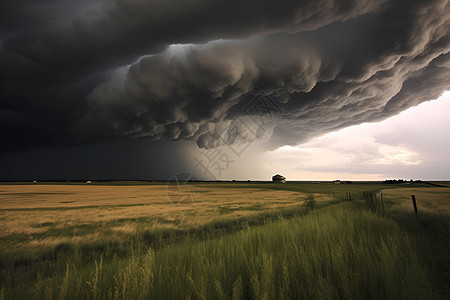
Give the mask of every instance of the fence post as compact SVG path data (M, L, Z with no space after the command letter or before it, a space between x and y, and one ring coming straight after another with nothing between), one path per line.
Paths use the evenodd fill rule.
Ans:
M419 226L418 211L416 201L415 195L411 195L412 200L415 213L415 215L417 226Z
M384 194L380 193L382 208L382 215L384 218L385 214L385 207L384 202L383 195Z
M378 199L376 193L374 193L374 208L377 215L379 215L378 206Z

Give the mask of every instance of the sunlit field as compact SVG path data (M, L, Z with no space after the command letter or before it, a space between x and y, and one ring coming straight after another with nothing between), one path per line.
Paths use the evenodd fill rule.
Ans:
M415 195L419 212L420 213L450 215L450 203L449 192L450 188L436 187L428 187L426 188L410 188L392 189L384 191L384 194L386 199L399 204L398 209L405 211L412 209L411 195Z
M302 209L306 194L297 192L254 189L234 189L214 187L196 187L184 186L174 188L164 185L136 186L60 185L41 185L9 186L0 186L1 233L2 245L2 258L24 252L37 253L51 249L62 243L89 245L101 240L120 243L130 240L130 235L145 235L148 239L153 235L192 230L200 230L206 225L224 222L243 221L262 212L273 214L283 213L284 210L294 211ZM316 194L317 201L326 201L331 198L327 195Z
M171 298L217 299L272 298L345 299L445 299L449 292L450 254L450 188L428 186L421 184L409 185L305 183L189 183L180 185L166 184L54 184L0 185L0 299L55 299L59 298L120 299ZM378 211L369 209L363 195L368 193L377 199ZM419 216L415 217L411 201L412 193L417 197Z

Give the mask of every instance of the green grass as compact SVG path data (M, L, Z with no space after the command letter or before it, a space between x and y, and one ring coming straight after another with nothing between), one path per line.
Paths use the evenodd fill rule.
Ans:
M106 298L125 299L167 298L171 299L186 298L200 299L285 298L332 299L435 299L439 296L417 254L414 240L393 220L382 217L360 208L360 203L346 202L334 206L317 209L305 216L295 216L289 219L282 218L259 226L247 226L241 231L209 239L187 238L177 243L172 243L159 250L144 250L133 244L131 255L122 258L116 255L106 260L100 257L89 264L79 264L56 257L53 265L48 266L49 270L36 273L36 277L25 280L10 278L3 281L3 294L5 298L31 298L36 299L59 298L78 299L83 298L102 299ZM76 251L67 245L62 247L61 256L73 256Z
M389 217L397 223L402 230L410 236L416 243L416 253L428 271L431 279L439 290L441 295L450 295L450 218L446 215L438 213L420 212L418 221L417 223L412 208L411 211L407 212L400 210L390 210Z
M116 219L98 224L97 222L59 226L53 223L38 223L34 227L47 229L43 232L31 233L15 233L1 237L0 242L5 245L10 245L24 243L31 240L41 240L47 237L54 237L69 238L75 235L85 235L93 232L97 232L102 235L95 242L65 243L57 244L53 249L45 249L33 252L23 251L18 252L7 249L1 249L0 266L0 280L2 273L21 273L25 267L33 267L28 269L27 275L35 274L52 262L55 257L59 257L63 265L70 262L79 265L84 264L102 256L109 259L115 255L124 256L137 249L142 250L150 247L158 249L187 238L204 239L213 238L241 230L246 226L257 226L271 220L275 220L281 217L288 218L303 215L308 211L306 206L295 206L272 210L268 210L252 215L239 217L219 216L213 218L207 223L178 228L170 227L166 228L152 227L148 225L155 221L155 217L128 219ZM133 222L137 227L135 232L128 234L118 235L111 231L112 227ZM336 202L317 202L316 207L325 207ZM61 256L61 252L70 246L70 255ZM156 223L162 224L164 220L159 220L156 216ZM13 266L24 266L19 271ZM176 224L176 219L169 224Z
M386 210L385 217L380 213L379 202L364 201L363 192L373 195L383 189L400 187L378 184L364 185L360 184L342 185L306 183L267 184L261 183L203 183L209 187L285 189L307 193L304 205L259 211L259 205L252 205L245 208L258 213L231 218L226 214L237 208L218 205L219 214L206 223L177 227L151 227L152 218L118 219L107 222L65 225L49 222L37 222L35 228L46 229L41 232L4 236L0 242L5 245L18 244L47 236L64 237L87 234L102 227L102 235L93 242L62 242L50 249L17 252L2 249L0 260L0 299L180 299L269 299L305 298L310 299L445 299L450 292L450 221L447 214L421 212L418 226L412 213L399 204L400 198L385 199ZM112 233L109 228L130 222L136 223L136 231L111 238ZM332 201L315 201L314 194L330 194Z
M433 292L427 281L426 271L422 268L414 250L414 245L395 223L364 211L351 210L349 204L336 207L317 210L305 217L282 220L259 227L250 227L242 232L222 238L200 242L191 241L181 244L171 246L156 254L154 291L148 295L158 298L164 295L175 298L185 296L195 298L216 298L222 295L230 299L236 289L245 298L263 298L294 297L310 299L396 299L425 298L433 296Z

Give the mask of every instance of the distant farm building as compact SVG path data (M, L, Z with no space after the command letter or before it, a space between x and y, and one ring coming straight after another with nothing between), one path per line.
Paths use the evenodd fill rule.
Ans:
M277 174L272 177L272 181L275 183L284 183L286 182L286 178L283 176L279 174Z
M353 182L349 181L343 181L339 180L335 180L334 179L333 184L350 184Z

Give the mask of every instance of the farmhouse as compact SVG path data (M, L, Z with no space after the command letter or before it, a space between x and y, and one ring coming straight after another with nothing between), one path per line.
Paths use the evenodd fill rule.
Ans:
M275 183L284 183L286 182L286 178L283 176L279 174L277 174L272 177L272 181Z
M334 179L333 184L350 184L353 182L349 181L343 181L339 180L335 180Z

